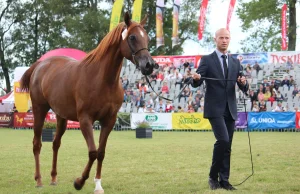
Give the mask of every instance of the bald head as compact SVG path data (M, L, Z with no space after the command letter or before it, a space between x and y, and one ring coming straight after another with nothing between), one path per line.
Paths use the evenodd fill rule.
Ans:
M226 52L227 54L227 50L230 42L230 34L228 30L224 28L222 28L218 30L215 33L215 37L214 39L216 43L217 49L221 52L225 54Z

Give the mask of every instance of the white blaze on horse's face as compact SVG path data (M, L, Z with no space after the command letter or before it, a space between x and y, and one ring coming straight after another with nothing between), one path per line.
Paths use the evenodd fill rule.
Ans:
M144 33L140 28L139 32L140 30L140 34L143 38L144 37Z

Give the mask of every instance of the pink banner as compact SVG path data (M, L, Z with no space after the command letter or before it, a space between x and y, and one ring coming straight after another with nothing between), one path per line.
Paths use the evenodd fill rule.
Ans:
M201 5L200 12L199 20L198 33L198 39L201 40L203 36L204 29L205 23L206 12L208 3L208 0L203 0Z
M229 27L231 18L234 8L236 0L231 0L229 5L227 19L227 23L226 28L229 32Z
M286 50L287 48L287 35L286 37L287 31L287 25L286 18L287 6L285 3L282 8L282 50Z
M166 65L170 66L172 64L177 68L179 68L183 63L188 62L190 63L191 62L194 64L193 67L196 68L198 67L200 62L201 56L202 55L196 55L192 56L153 56L154 61L160 65Z

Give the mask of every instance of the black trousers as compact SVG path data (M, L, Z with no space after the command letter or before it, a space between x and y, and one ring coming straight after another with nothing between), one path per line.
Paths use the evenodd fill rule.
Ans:
M210 170L209 177L215 180L218 180L218 177L220 182L228 182L229 177L230 173L230 160L232 140L234 132L235 122L232 117L227 103L223 116L224 117L209 118L210 123L212 126L212 130L213 130L216 141L214 145L212 161L211 169Z

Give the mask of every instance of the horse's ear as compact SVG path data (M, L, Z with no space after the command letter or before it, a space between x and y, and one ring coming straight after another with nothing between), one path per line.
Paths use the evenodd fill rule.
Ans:
M148 14L145 14L144 18L143 19L140 23L140 25L144 27L145 23L146 25Z
M124 21L128 28L130 26L131 22L131 20L128 12L126 12L124 16Z

